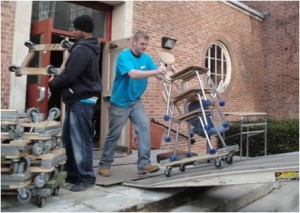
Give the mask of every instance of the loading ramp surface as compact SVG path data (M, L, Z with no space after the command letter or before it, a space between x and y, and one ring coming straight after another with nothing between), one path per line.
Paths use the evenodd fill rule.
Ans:
M172 177L167 177L164 175L157 176L149 178L124 182L122 185L143 188L162 188L185 187L214 186L231 185L241 184L264 183L282 181L299 181L299 152L280 154L258 157L246 158L240 159L236 157L233 164L229 165L225 165L220 169L215 168L212 164L213 162L209 163L205 162L198 162L197 165L190 165L183 174L178 168L178 172L174 170Z

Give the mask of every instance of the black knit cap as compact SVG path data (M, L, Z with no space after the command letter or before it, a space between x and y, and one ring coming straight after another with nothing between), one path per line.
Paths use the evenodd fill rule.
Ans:
M94 26L92 18L88 15L83 15L78 17L73 21L74 27L74 28L82 31L89 32L89 33L93 31Z

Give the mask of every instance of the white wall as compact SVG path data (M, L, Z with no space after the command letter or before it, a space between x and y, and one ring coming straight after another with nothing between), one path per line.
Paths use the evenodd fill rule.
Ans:
M31 16L32 10L32 1L17 1L16 4L15 28L14 35L13 48L13 52L12 63L16 65L21 65L21 64L28 53L28 48L24 44L24 42L30 39ZM14 73L11 73L10 85L10 90L9 109L15 109L21 112L25 112L26 96L26 86L27 76L16 77Z

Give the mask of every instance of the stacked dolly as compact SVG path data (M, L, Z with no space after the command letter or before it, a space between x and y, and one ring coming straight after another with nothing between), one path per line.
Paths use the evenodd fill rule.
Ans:
M59 109L55 108L50 109L47 121L43 120L42 116L36 108L29 108L26 113L19 113L14 110L1 110L1 192L3 195L8 194L17 194L18 200L22 203L28 202L32 197L36 197L36 202L37 206L41 207L45 206L46 196L50 195L57 196L59 191L60 186L64 181L66 177L66 173L61 170L66 161L66 157L65 150L62 146L61 137L62 128L60 127L60 123L53 120L59 117L60 113Z
M239 150L238 145L231 146L227 146L221 134L229 129L229 125L226 121L220 108L224 106L225 102L221 99L208 71L209 69L196 66L191 66L176 73L168 73L163 79L163 85L165 90L164 94L167 104L166 114L164 116L164 120L169 122L168 134L165 138L166 143L171 141L170 133L173 125L177 125L176 130L176 137L174 142L172 154L168 159L160 161L162 166L166 167L165 174L167 177L171 176L172 167L178 166L182 172L185 171L185 166L196 161L203 160L214 160L215 166L219 169L222 165L222 161L226 160L227 164L231 164L233 159L233 154ZM187 142L188 150L183 157L177 155L178 138L183 122L187 122L188 126L189 138ZM206 138L207 144L207 153L194 156L191 152L191 139L195 133ZM161 63L171 68L175 61L174 57L170 53L158 53ZM215 134L218 136L222 144L222 148L216 149L212 146L210 136ZM177 88L177 94L175 91Z
M45 120L37 108L29 108L26 113L19 113L14 110L1 110L1 190L2 194L13 194L17 193L18 200L22 203L28 202L32 196L36 197L37 206L42 207L45 205L45 198L49 195L57 196L61 183L66 179L66 173L61 170L66 161L65 149L62 147L61 136L62 129L59 122L53 120L60 116L60 111L57 107L49 110L48 118ZM62 40L60 44L35 44L30 41L24 42L25 46L29 48L29 52L20 66L16 65L10 65L8 69L18 77L24 75L42 75L59 74L63 68L69 55L68 51L73 44L67 40ZM48 51L59 51L63 52L63 62L59 68L52 65L45 67L28 67L37 53L41 53L45 54ZM42 100L45 95L41 95Z

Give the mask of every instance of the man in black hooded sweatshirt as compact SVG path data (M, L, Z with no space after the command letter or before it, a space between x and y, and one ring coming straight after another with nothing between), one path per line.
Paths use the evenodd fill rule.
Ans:
M51 76L49 80L49 85L51 89L61 90L62 101L66 104L66 114L63 126L62 140L66 150L67 157L67 161L65 165L65 169L67 173L66 181L74 184L70 190L73 191L83 191L95 185L95 176L93 170L92 152L93 148L92 131L92 121L96 108L96 103L102 89L100 73L99 72L99 65L100 45L96 38L91 37L94 25L90 16L86 15L82 15L74 20L74 36L77 41L71 48L69 57L61 74L57 77Z

